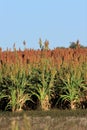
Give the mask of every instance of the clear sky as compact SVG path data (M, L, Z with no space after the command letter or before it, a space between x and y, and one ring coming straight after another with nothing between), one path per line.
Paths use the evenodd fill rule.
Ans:
M13 44L16 43L16 47L19 48L20 46L21 50L23 48L23 44L22 44L25 39L26 43L26 47L29 48L38 49L39 47L39 43L38 45L39 38L42 38L42 41L49 40L50 44L49 46L51 49L62 46L67 47L71 44L69 43L78 39L79 39L82 45L87 46L87 0L0 0L0 46L3 49L9 48L13 48Z

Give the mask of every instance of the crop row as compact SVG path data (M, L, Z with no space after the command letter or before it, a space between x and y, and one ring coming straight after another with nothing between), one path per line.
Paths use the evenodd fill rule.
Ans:
M24 51L19 50L9 51L10 50L4 51L5 52L0 51L0 109L2 110L21 111L19 110L37 109L48 110L56 107L62 109L69 108L67 109L86 108L87 102L87 48L81 49L82 48L77 49L73 49L67 48L69 49L64 49L44 50L29 50L25 49Z

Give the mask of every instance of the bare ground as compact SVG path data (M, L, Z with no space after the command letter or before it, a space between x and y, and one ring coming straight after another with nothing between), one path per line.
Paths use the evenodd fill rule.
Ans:
M77 114L76 115L72 113L73 114L67 114L67 111L65 115L65 112L64 114L60 112L59 115L59 117L57 112L57 111L53 113L54 115L52 116L52 111L51 114L47 113L46 114L38 115L41 114L37 112L37 114L35 113L31 113L33 112L26 114L28 113L18 114L14 115L14 113L11 117L11 113L9 114L1 114L0 117L0 130L87 130L87 118L86 113L82 115L80 115L77 111Z

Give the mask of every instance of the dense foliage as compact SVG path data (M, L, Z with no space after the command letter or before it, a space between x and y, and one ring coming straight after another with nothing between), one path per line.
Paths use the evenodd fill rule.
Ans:
M87 48L79 48L73 49L69 48L65 49L63 48L59 48L52 50L51 51L48 47L48 41L46 41L45 48L47 49L41 49L44 48L41 44L40 40L41 50L25 49L24 51L18 50L14 47L14 51L9 50L3 51L0 48L0 109L3 110L16 111L34 109L38 109L47 110L53 108L68 109L85 108L87 107Z

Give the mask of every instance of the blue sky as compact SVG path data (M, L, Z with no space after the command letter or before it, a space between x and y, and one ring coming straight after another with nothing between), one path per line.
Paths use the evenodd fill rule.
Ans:
M42 38L42 41L49 40L50 44L49 47L52 49L56 47L62 46L67 47L71 44L69 43L78 39L79 39L82 45L87 46L87 0L0 0L0 46L3 49L9 48L13 48L13 44L16 43L16 47L19 48L20 46L21 50L23 48L23 44L22 44L25 39L26 43L26 47L29 48L38 49L39 47L39 43L38 45L39 38Z

